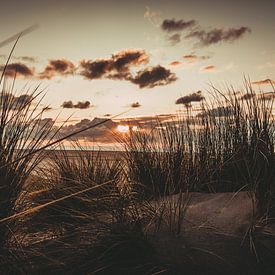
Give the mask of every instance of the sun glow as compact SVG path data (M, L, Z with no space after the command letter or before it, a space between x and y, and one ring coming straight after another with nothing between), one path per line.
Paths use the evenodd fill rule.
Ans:
M119 125L118 124L117 129L120 133L127 133L129 130L129 126L127 125Z

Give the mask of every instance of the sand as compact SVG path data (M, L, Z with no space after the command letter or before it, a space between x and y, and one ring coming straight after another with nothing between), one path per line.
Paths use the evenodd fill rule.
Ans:
M255 227L256 229L252 235L248 234L254 221L252 197L246 192L238 193L220 193L214 194L194 193L190 193L188 198L189 202L184 211L183 219L180 219L181 229L180 233L177 232L176 225L171 231L171 224L167 223L163 223L160 230L157 235L152 237L155 247L163 261L180 270L187 271L190 267L192 271L190 274L221 274L221 269L223 274L272 274L275 261L275 226L271 224L263 227ZM177 204L180 196L176 195L164 199L155 205L159 205L164 202L167 204ZM250 239L256 246L256 253L250 248ZM165 222L171 213L167 207ZM187 196L183 200L187 201ZM263 255L264 260L260 259ZM196 273L192 272L197 269Z

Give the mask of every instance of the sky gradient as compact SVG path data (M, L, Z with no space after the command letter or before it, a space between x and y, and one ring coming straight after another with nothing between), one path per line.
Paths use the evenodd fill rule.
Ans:
M1 3L0 18L0 43L17 33L33 25L39 26L29 33L21 37L16 48L7 74L11 76L17 71L16 87L19 91L22 86L34 87L39 83L46 92L44 102L52 108L46 113L46 117L53 118L59 114L61 121L71 115L75 124L85 118L90 120L96 117L103 117L107 114L115 114L129 110L123 117L147 116L176 113L181 107L175 103L178 98L201 91L205 95L210 83L222 88L225 84L233 85L240 90L244 75L249 77L254 84L255 88L270 91L270 86L263 80L270 79L275 82L275 1L219 1L215 0L173 1L156 1L152 0L142 1L52 1L5 1ZM11 42L0 47L0 64L3 65L12 46Z

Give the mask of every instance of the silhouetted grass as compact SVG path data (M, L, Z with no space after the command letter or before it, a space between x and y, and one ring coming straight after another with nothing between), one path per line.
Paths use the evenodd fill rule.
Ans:
M64 148L50 154L50 159L46 162L45 167L41 169L40 177L36 177L36 185L39 186L38 191L34 192L31 199L35 205L42 205L51 201L55 201L80 191L85 190L85 192L71 197L65 200L61 200L37 213L37 217L40 225L48 226L59 225L64 228L66 226L74 226L80 223L90 223L94 220L92 213L96 214L98 212L102 213L110 210L110 204L116 204L120 198L120 183L122 179L122 168L120 162L110 161L102 157L100 152L85 151L78 145L74 156L70 156ZM35 218L31 223L36 222ZM46 171L43 175L43 170Z
M201 105L201 110L198 114L187 106L187 115L178 118L171 122L163 123L159 122L157 126L151 129L142 129L138 131L131 131L128 137L123 141L125 146L129 180L133 183L137 191L147 197L155 198L184 191L215 192L234 192L240 190L249 190L255 193L258 212L260 216L265 215L271 210L274 198L274 120L272 112L274 96L267 97L263 92L257 93L253 90L249 82L245 82L245 92L237 93L232 87L222 92L213 87L210 100L204 100Z
M12 84L10 87L2 78L0 96L0 190L0 219L1 221L11 216L25 208L26 200L27 188L26 184L32 172L39 162L43 159L44 153L43 151L37 154L30 154L46 144L48 139L54 137L54 131L52 131L52 126L42 120L43 111L38 110L40 102L38 99L39 93L37 87L33 92L26 95L14 94ZM14 221L8 221L0 223L0 245L1 253L5 253L1 260L6 261L8 257L5 252L9 254L14 248L9 247L11 238L20 229L18 223Z

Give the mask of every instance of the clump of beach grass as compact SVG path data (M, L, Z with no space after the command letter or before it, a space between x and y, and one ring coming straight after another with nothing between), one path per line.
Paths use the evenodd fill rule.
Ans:
M13 82L9 84L4 76L5 70L4 68L0 83L1 87L0 96L0 186L1 190L0 195L0 247L2 252L11 250L10 240L16 233L20 226L18 222L13 220L3 221L26 207L26 195L28 192L28 185L27 183L31 173L43 158L45 152L34 153L46 144L50 139L54 137L53 125L43 121L43 111L39 107L41 99L39 99L41 92L39 92L39 87L35 88L32 93L24 94L14 93ZM0 257L4 261L9 259L6 256Z
M41 168L40 176L36 177L38 189L32 196L33 205L42 205L51 201L57 201L54 204L42 210L38 213L36 218L31 221L31 223L35 222L39 219L39 224L46 226L61 225L64 229L65 225L70 226L80 223L88 224L93 221L91 213L95 213L99 212L102 214L110 209L110 204L116 204L122 197L121 193L123 188L121 182L123 178L122 167L120 161L109 160L103 157L99 151L86 151L78 144L74 144L75 149L73 157L62 145L58 150L49 152L49 159L45 162L45 167ZM77 194L64 200L58 200L65 196L69 196L72 194Z
M202 101L199 112L195 112L191 106L186 106L187 112L182 116L177 117L171 122L159 123L151 129L142 129L138 131L130 131L128 137L123 142L125 146L129 180L140 193L152 198L179 193L183 191L214 192L235 192L241 190L249 190L255 194L257 209L259 216L270 214L274 200L274 128L273 106L274 92L268 98L265 93L254 91L249 81L245 81L245 87L243 92L237 92L232 88L227 88L224 92L212 87L209 98Z

